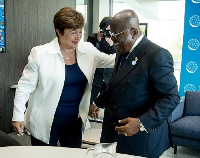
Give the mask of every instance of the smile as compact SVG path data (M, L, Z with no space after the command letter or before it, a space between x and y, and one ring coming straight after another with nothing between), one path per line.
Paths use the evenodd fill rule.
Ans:
M73 41L74 44L78 44L78 41Z

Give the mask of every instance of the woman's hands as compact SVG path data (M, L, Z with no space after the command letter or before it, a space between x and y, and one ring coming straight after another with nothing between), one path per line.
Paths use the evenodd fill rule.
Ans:
M24 121L14 121L12 122L13 130L18 134L23 135L24 129Z

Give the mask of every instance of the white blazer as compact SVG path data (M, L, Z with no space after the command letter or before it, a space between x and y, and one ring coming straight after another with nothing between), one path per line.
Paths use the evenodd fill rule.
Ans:
M13 121L24 121L26 129L30 132L32 136L46 143L49 143L50 131L54 116L62 91L64 85L65 75L65 65L64 60L61 53L57 37L52 41L44 45L33 47L30 54L28 58L28 63L25 67L23 71L22 76L18 82L14 102ZM80 42L76 50L77 56L77 62L80 68L86 77L88 81L86 85L85 91L79 106L79 114L82 120L83 124L83 130L84 130L86 123L89 109L91 92L92 85L94 74L96 68L104 68L102 67L111 68L114 66L115 55L109 55L102 53L94 47L91 43L87 42ZM28 105L27 110L25 105L28 100Z

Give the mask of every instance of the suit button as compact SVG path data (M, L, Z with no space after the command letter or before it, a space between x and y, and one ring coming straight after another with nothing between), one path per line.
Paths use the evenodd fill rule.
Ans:
M126 90L123 88L121 88L121 92L124 92Z

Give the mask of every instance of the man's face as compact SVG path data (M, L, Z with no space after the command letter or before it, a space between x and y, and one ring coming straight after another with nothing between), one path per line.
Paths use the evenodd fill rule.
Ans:
M112 33L111 39L113 40L115 48L116 49L118 53L123 54L129 51L134 43L134 42L131 32L131 28L126 28L123 30L121 29L119 25L121 24L114 25L116 24L114 22L111 26L111 29L110 29Z

